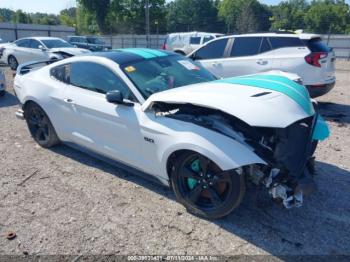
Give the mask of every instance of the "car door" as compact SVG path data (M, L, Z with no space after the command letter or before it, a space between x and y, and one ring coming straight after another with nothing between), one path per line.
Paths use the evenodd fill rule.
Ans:
M38 47L46 48L45 47L41 42L40 42L34 39L31 39L30 41L28 53L29 53L28 56L30 61L44 61L49 59L49 55L48 52Z
M252 36L253 37L243 37L235 37L233 41L232 45L229 51L229 57L222 61L223 67L222 76L226 78L229 77L251 74L267 71L272 69L273 57L273 53L268 51L270 50L269 44L265 38Z
M17 60L19 64L29 61L30 57L29 44L30 46L30 39L20 39L16 41L15 40L13 48L14 50L13 54Z
M64 116L69 127L70 141L91 150L108 157L136 167L139 166L143 159L139 153L142 140L139 123L139 116L142 112L140 103L135 102L128 105L118 104L118 105L107 102L105 95L107 91L117 90L121 91L125 99L136 100L127 86L119 79L117 75L108 68L102 65L92 62L76 62L70 64L70 83L65 90L63 99L66 105L64 113Z
M196 51L196 52L191 55L191 58L202 65L204 67L217 77L219 78L224 77L224 70L223 63L225 60L225 58L230 38L225 38L214 40L210 42Z

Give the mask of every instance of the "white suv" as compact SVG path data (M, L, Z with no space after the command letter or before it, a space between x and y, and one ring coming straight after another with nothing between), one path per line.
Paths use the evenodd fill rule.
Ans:
M219 78L223 78L251 74L273 70L280 70L293 73L299 75L302 79L303 83L308 89L312 97L320 96L330 91L335 86L335 55L333 51L323 43L319 35L308 34L259 33L261 34L249 34L228 36L213 40L188 55L192 59L197 61Z
M205 43L216 38L223 36L223 34L216 33L196 32L187 32L185 33L173 33L168 35L163 44L162 49L165 50L173 51L180 54L185 55L189 54L190 53L194 50L201 46Z

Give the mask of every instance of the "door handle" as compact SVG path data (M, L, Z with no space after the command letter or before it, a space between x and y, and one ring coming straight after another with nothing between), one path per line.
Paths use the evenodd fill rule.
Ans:
M260 65L264 65L268 64L268 61L264 60L258 60L256 63Z
M221 63L217 62L213 62L212 65L213 66L215 67L221 65Z
M74 102L72 99L68 98L64 98L63 101L70 104L73 104Z

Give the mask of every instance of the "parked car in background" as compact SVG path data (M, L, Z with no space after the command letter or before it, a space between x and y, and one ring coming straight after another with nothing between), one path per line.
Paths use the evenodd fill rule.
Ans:
M69 58L44 67L31 69L32 65L22 65L18 68L14 83L15 92L23 108L17 112L17 117L26 119L30 134L40 146L47 148L62 142L94 154L110 162L118 161L119 165L131 167L133 171L144 176L148 174L165 185L171 185L177 198L190 212L203 217L213 219L225 216L238 206L243 199L247 181L266 189L276 201L288 208L302 206L303 194L312 191L315 185L313 181L313 156L318 141L328 138L329 132L327 124L315 110L306 88L282 76L270 75L259 75L216 80L212 74L186 57L170 52L141 48L131 48L110 52L103 52Z
M97 37L93 36L68 36L67 39L67 41L73 45L78 46L76 47L87 49L94 52L97 51L104 51L111 50L112 48L112 46L107 44L101 39Z
M175 52L184 55L191 53L191 52L207 42L216 38L223 36L223 34L216 33L196 32L188 32L184 33L174 33L167 35L167 36L163 45L162 48L164 50L174 51Z
M0 71L0 96L3 96L5 94L6 82L4 71L1 68Z
M31 61L56 60L67 58L73 56L90 52L90 51L83 49L77 48L62 39L58 38L50 37L30 37L28 38L23 38L16 41L3 46L1 61L9 65L12 70L16 70L19 64L25 63Z
M335 55L333 51L323 43L319 35L309 34L290 34L268 33L261 33L257 34L249 34L228 36L213 40L188 55L218 77L222 78L251 74L273 70L280 70L297 74L302 78L303 83L308 89L312 97L316 97L324 94L330 91L335 85Z

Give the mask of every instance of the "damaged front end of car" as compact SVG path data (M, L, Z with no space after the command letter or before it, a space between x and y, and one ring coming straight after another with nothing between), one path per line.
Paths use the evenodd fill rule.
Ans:
M313 178L315 172L313 156L317 146L318 141L326 139L329 135L329 130L328 126L321 116L315 111L314 106L305 87L281 76L265 75L255 75L221 80L187 87L181 89L160 93L151 97L144 105L145 109L152 107L156 114L195 124L217 132L233 139L246 147L267 164L260 164L252 163L239 168L253 184L267 188L272 198L287 208L298 207L303 204L303 196L311 193L316 188Z
M260 164L256 164L240 167L240 171L246 174L248 180L256 185L265 187L275 201L281 204L286 208L299 207L303 204L303 196L309 194L315 190L315 184L313 180L313 176L315 172L313 155L317 146L318 141L326 138L329 134L329 130L327 125L320 115L316 114L312 116L300 120L284 128L254 127L249 125L236 117L218 110L189 104L182 104L155 102L152 107L158 116L168 117L182 121L190 122L222 134L231 138L248 147L257 155L267 163L267 165Z

